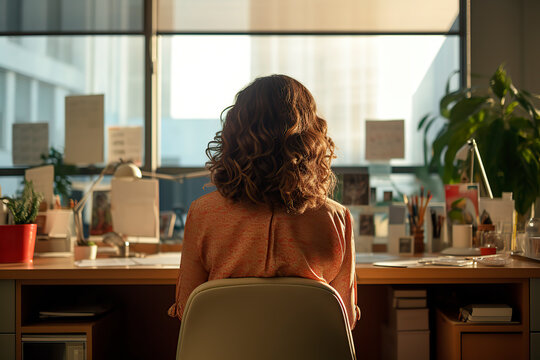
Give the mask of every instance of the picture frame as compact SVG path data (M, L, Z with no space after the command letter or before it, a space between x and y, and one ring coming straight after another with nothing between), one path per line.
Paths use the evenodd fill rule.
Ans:
M401 255L413 255L414 253L414 240L413 236L401 236L400 238L399 236L398 250L398 254Z
M342 203L344 205L369 205L370 199L370 195L369 174L357 173L359 174L343 174L343 180Z
M111 196L110 189L105 190L94 190L92 196L92 210L91 215L90 232L89 230L91 236L99 235L103 235L109 232L113 232L113 225L111 211Z
M164 211L160 212L160 223L159 221L160 229L160 238L165 239L169 239L173 237L174 231L174 227L176 220L176 215L177 214L172 211Z
M374 214L360 214L359 219L359 234L362 235L375 236L375 229Z

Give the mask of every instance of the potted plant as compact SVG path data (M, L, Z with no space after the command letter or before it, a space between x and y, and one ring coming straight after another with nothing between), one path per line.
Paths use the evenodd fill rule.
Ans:
M41 154L42 165L52 165L54 168L54 192L56 196L55 202L48 207L46 212L38 214L37 222L38 224L38 235L43 234L53 237L66 237L70 232L70 230L73 226L73 211L69 208L73 206L73 201L70 200L72 183L68 176L77 173L77 166L64 163L63 154L52 146L48 153Z
M540 114L534 103L539 97L524 90L517 90L501 64L490 79L488 89L482 90L467 87L450 93L448 84L446 94L440 101L440 114L444 121L432 144L432 160L426 160L430 169L438 171L444 183L458 183L462 172L460 168L464 162L454 162L456 154L469 139L475 139L484 164L494 197L500 197L503 192L512 192L515 200L515 210L523 217L540 194ZM426 116L419 122L418 130L424 130L424 136L439 118ZM469 181L482 182L476 178Z
M42 165L53 165L54 169L54 190L55 194L60 196L62 205L66 207L69 206L69 200L71 193L71 186L72 184L68 176L77 173L77 168L76 166L64 163L63 154L53 147L51 147L48 154L42 154L41 158L43 162Z
M0 200L7 206L12 218L13 225L0 225L0 263L17 262L28 262L33 260L34 249L36 236L37 226L35 223L35 219L39 210L40 205L43 199L43 195L34 191L32 182L25 182L24 189L20 197L16 198L4 197Z

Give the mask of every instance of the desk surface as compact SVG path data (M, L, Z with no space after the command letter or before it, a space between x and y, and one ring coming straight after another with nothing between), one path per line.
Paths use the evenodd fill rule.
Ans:
M80 268L75 266L71 257L65 258L36 258L31 264L0 264L0 279L11 279L31 281L49 281L73 282L98 283L137 284L176 284L178 272L178 267L135 266L88 268ZM540 278L540 262L517 257L510 259L510 263L504 267L489 267L477 264L464 267L427 266L418 268L393 268L377 267L370 264L357 264L356 271L358 284L385 284L416 283L422 284L439 283L510 282L514 279Z

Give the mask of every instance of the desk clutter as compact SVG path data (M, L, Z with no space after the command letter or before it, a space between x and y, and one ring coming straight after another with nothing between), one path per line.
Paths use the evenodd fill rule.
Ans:
M429 310L427 306L427 290L422 288L406 288L390 287L388 297L388 312L389 316L388 323L382 327L383 343L388 344L384 348L383 359L388 360L420 360L429 359L430 347Z
M534 218L534 212L528 223L519 222L512 193L502 193L500 198L481 197L481 186L477 183L464 183L444 185L444 193L437 196L422 186L417 190L404 194L398 190L396 196L384 186L375 188L369 174L364 173L340 174L335 199L343 204L349 209L354 220L354 235L356 251L363 254L378 253L387 253L394 256L420 256L433 253L449 256L479 257L492 255L517 254L540 261L540 218ZM497 261L485 260L485 265L498 266L505 266L505 261L498 259ZM385 194L383 198L376 196L381 192Z

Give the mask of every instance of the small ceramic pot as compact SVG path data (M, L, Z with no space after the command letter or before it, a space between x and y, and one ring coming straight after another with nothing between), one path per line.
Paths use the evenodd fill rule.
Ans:
M85 245L81 246L77 245L75 246L74 247L74 260L82 260L86 259L93 260L96 258L97 252L97 245Z
M18 225L0 225L0 263L10 263L31 262L33 259L37 227L37 224L22 224Z

